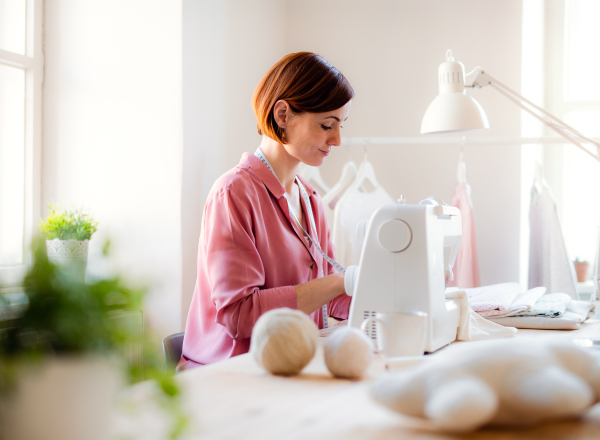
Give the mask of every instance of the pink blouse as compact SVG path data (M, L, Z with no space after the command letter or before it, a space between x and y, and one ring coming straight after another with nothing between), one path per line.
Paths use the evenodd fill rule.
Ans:
M319 253L314 245L306 242L301 231L289 215L284 188L274 175L260 160L250 153L244 153L238 166L221 176L212 187L205 206L199 244L197 281L188 316L183 345L183 355L180 364L189 361L200 364L209 364L248 352L253 327L258 318L268 310L284 307L296 309L297 301L293 286L304 283L318 277L320 267L324 266L323 270L326 275L336 272ZM320 246L326 254L334 259L334 251L324 207L317 192L300 177L307 190L314 215ZM351 298L343 293L326 305L330 316L347 320ZM321 308L310 315L319 328L323 328ZM300 197L303 213L307 212L304 200Z

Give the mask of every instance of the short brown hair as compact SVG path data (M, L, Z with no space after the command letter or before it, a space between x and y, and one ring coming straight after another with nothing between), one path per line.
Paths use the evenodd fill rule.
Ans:
M354 92L348 81L338 70L322 57L316 54L308 52L299 52L286 55L269 70L256 87L252 100L252 105L256 116L258 132L280 142L285 143L283 131L276 122L273 113L273 107L278 100L286 100L294 113L320 113L335 110L342 107L354 97Z

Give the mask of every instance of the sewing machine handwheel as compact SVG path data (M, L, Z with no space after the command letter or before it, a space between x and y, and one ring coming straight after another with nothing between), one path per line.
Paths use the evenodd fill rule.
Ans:
M349 296L353 296L356 286L356 280L358 272L358 265L351 265L346 268L346 271L344 277L344 287L345 293Z
M405 221L397 219L393 219L382 224L378 232L378 239L381 246L390 252L396 253L404 251L410 246L412 239L412 231L409 225Z

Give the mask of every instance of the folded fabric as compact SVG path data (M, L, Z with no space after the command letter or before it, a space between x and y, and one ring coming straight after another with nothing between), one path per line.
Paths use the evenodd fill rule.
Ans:
M459 291L453 289L446 292L446 299L453 299L460 309L460 318L457 336L457 340L476 340L492 338L513 336L517 332L517 328L506 327L490 321L480 316L472 310L469 304L469 298L465 290Z
M595 312L595 304L592 302L583 301L575 300L571 300L567 309L567 313L573 313L577 314L582 318L581 323L588 319L594 316Z
M484 312L478 313L482 316L490 317L488 316L501 317L518 315L531 310L536 302L544 295L547 289L544 287L536 287L519 294L509 307L508 311L504 312L497 310L496 311Z
M566 311L572 298L568 295L563 293L550 293L542 296L533 306L530 310L514 316L520 316L524 317L529 316L537 316L557 318L562 316Z
M483 316L498 314L503 314L509 311L512 303L522 291L520 284L512 282L479 287L477 288L463 289L469 297L471 307L474 311L479 313Z
M489 319L497 324L525 329L565 330L576 330L581 328L581 323L592 317L595 312L595 305L591 302L571 300L565 313L560 317L531 316L519 317L514 316L497 318L491 318Z

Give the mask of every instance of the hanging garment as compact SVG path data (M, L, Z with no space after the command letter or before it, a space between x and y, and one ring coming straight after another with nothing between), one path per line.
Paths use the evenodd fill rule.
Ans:
M358 264L362 247L362 243L358 239L356 232L357 225L364 220L369 220L374 212L383 205L394 203L393 199L377 182L371 162L364 161L360 166L355 180L336 205L334 211L333 234L333 242L337 260L344 267L354 264Z
M471 288L480 286L479 270L474 219L471 197L471 187L466 181L455 185L452 201L452 205L459 208L461 214L462 232L462 236L460 245L455 264L453 268L454 280L448 283L449 286L460 286L460 288Z
M301 163L299 168L298 173L301 176L311 185L315 188L322 198L330 189L328 185L324 181L322 177L318 167L311 166Z
M548 293L565 293L573 299L578 299L574 267L568 255L561 228L555 201L548 185L544 182L533 186L531 191L530 222L529 286L529 288L541 286L547 287Z
M334 223L334 211L337 203L353 182L357 175L358 169L354 161L348 161L344 166L339 181L322 197L330 228L332 228Z

